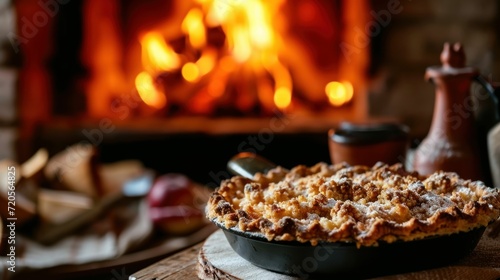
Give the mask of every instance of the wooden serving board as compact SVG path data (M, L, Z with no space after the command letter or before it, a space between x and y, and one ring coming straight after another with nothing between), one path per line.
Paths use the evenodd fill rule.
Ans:
M297 278L277 273L266 270L253 265L238 255L231 247L226 239L222 230L218 230L211 235L204 243L198 255L197 274L200 279L229 279L233 280L238 279L272 279L281 280L300 279Z
M476 249L469 256L450 266L421 271L411 272L404 274L385 276L373 279L395 280L440 279L474 279L478 280L491 279L500 279L500 269L499 265L500 255L500 219L495 224L491 225L486 231ZM231 247L229 243L226 239L222 230L216 230L205 242L200 249L196 268L197 277L201 279L256 279L260 280L267 279L279 279L281 280L300 279L289 276L269 271L253 265L238 255Z

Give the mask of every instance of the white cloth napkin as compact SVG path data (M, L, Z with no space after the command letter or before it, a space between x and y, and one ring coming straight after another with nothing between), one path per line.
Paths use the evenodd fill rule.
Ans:
M38 243L25 237L21 236L16 236L16 265L14 273L6 270L11 266L7 263L8 259L4 256L0 257L0 279L8 279L13 278L20 272L26 270L33 270L52 267L69 264L80 264L111 259L118 257L136 248L150 237L153 230L152 222L148 218L148 209L145 198L108 212L106 217L92 225L86 230L80 234L69 236L50 246L45 246Z

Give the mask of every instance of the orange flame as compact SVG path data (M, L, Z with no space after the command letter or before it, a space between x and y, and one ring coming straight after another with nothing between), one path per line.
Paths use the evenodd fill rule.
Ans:
M215 50L213 49L208 49L204 50L201 56L196 63L197 66L200 72L200 75L204 75L212 71L216 63L216 61L217 55Z
M150 71L167 71L179 68L180 60L178 56L171 47L166 44L164 38L160 33L156 32L149 32L141 39L142 51L143 49L142 58L142 62L144 67L149 68Z
M159 72L171 72L179 70L184 80L190 83L197 83L206 75L211 75L203 94L210 95L213 100L222 97L225 88L223 82L227 81L231 74L237 72L238 68L253 71L255 76L262 77L271 77L272 81L257 81L257 96L263 106L270 108L286 109L292 104L293 94L293 81L288 67L280 59L280 53L285 48L279 29L282 24L276 16L286 0L194 0L200 5L190 9L182 19L181 28L182 33L186 35L186 43L190 49L198 49L202 56L194 59L191 54L177 54L166 42L161 32L148 32L141 40L143 55L143 65L146 72L153 76ZM226 50L222 51L211 48L207 43L207 27L221 27L225 35ZM327 95L331 103L335 106L339 106L352 99L352 85L350 91L347 86L342 93L336 86L328 86ZM136 80L136 86L143 100L160 98L151 81L138 76ZM138 80L143 84L140 90ZM144 101L149 105L157 103Z
M135 85L140 97L148 106L158 109L165 107L167 100L165 94L157 90L153 82L153 79L150 73L173 70L179 68L180 64L180 58L169 45L166 44L162 35L157 32L149 32L144 35L140 41L142 48L142 64L146 70L137 75L135 81Z
M197 0L208 10L207 19L208 24L212 26L221 26L225 33L230 55L235 63L249 63L257 73L267 70L273 77L275 86L273 99L276 107L280 109L285 109L291 104L293 85L289 71L278 59L279 51L282 46L280 36L276 31L273 20L274 15L276 15L285 0L266 1L264 0L246 0L238 1L216 0ZM268 90L264 90L266 95L270 92Z
M197 65L191 62L187 62L182 68L181 72L184 79L189 82L194 82L199 79L200 73L199 69Z
M206 43L206 36L205 27L203 21L203 14L201 10L197 8L192 8L188 13L184 19L181 27L183 32L188 35L190 43L193 47L198 48L202 48Z
M338 107L343 105L350 101L353 97L353 85L349 82L339 82L333 81L326 84L325 91L331 105Z
M253 58L259 59L258 57L264 53L268 53L277 54L280 40L273 27L273 15L276 14L283 1L277 0L272 2L259 0L231 1L229 4L227 0L213 0L209 6L207 20L212 25L221 25L225 32L230 50L235 60L239 62L244 62Z
M152 79L151 75L146 72L142 72L137 75L135 81L135 85L141 99L148 105L154 108L159 109L165 107L167 101L165 95L156 89Z
M269 58L265 61L272 64L267 66L273 77L275 81L275 85L274 102L277 107L282 110L286 109L291 103L292 95L292 79L289 72L287 68L282 65L277 58Z
M292 98L291 91L287 88L283 87L279 87L275 92L274 97L274 101L276 105L279 109L285 109L290 105L291 101L291 96Z

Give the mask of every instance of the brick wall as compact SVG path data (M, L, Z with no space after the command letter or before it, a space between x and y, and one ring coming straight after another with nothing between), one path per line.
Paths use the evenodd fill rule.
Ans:
M0 0L0 160L6 158L16 159L15 148L18 133L17 124L17 112L16 99L18 72L14 66L14 52L9 40L9 36L15 32L15 14L14 9L9 0Z
M372 81L370 88L369 100L370 116L387 116L398 117L411 126L414 135L421 137L425 136L429 128L432 117L434 100L434 87L423 80L426 67L440 64L439 57L444 42L461 42L464 46L467 57L467 65L476 67L485 75L492 75L495 80L500 81L500 47L499 43L500 33L499 26L500 2L493 0L480 0L476 1L458 0L446 0L434 1L430 0L408 1L401 0L402 12L392 16L390 23L385 27L378 38L373 38L376 61L380 61L373 72ZM387 3L395 0L387 1L373 1L373 12L379 12L386 7Z

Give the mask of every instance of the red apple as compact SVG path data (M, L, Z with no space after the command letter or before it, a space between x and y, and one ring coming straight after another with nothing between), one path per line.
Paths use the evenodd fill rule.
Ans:
M195 207L196 200L195 193L195 185L190 179L183 175L171 173L158 177L152 187L148 195L149 213L152 220L156 227L168 233L175 234L186 234L199 228L205 223L205 219L202 210Z
M150 215L154 222L156 226L162 230L167 233L178 235L186 234L194 231L199 228L205 224L205 218L202 212L198 209L185 205L179 205L175 206L171 206L159 207L150 208Z

